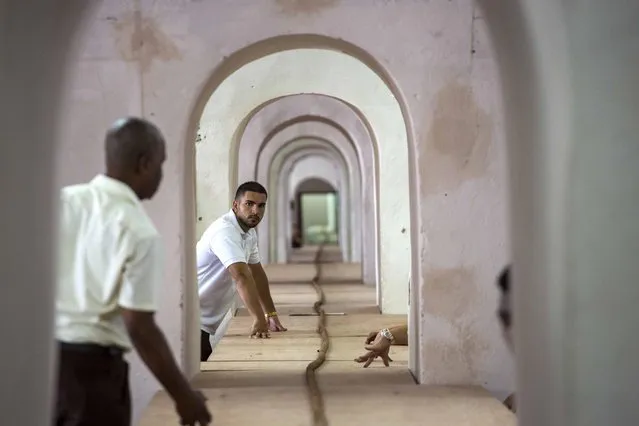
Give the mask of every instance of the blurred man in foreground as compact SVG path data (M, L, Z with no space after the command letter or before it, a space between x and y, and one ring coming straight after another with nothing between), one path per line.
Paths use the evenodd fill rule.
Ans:
M62 188L55 331L59 347L55 426L130 426L131 414L128 367L123 355L134 346L142 360L174 400L183 425L209 425L212 419L202 394L192 389L178 367L163 334L154 320L163 273L162 246L160 236L140 202L154 197L162 179L162 166L166 158L165 141L159 130L152 123L136 118L119 120L106 134L106 173L98 175L87 183Z

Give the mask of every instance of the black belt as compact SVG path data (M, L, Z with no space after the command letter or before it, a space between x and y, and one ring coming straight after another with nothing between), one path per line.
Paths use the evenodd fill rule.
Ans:
M108 346L100 345L92 343L78 343L58 342L59 346L61 350L79 352L98 354L112 356L122 356L125 352L123 348L116 346Z

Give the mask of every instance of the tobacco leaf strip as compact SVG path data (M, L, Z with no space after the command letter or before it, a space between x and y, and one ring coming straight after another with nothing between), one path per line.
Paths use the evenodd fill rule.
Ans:
M328 426L328 422L325 411L324 400L316 378L316 370L324 364L330 346L328 333L326 327L326 318L324 310L322 306L325 302L325 296L320 284L321 274L321 258L323 250L323 245L320 245L315 257L314 263L317 272L311 281L311 283L317 294L317 299L313 306L314 311L318 314L318 318L317 331L320 336L320 347L316 359L307 364L305 376L309 400L311 406L313 426Z

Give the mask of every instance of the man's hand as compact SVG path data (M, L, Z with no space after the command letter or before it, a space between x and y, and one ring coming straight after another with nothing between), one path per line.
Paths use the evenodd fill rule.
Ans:
M259 318L254 321L251 331L250 338L270 338L269 333L267 321L263 318Z
M371 332L366 339L367 344L364 348L368 351L354 360L359 363L365 363L363 367L366 368L379 356L382 360L384 364L387 368L392 360L389 355L389 352L391 344L390 340L387 339L380 333Z
M281 323L278 317L279 316L272 316L268 318L268 329L272 332L276 332L287 331L287 327L286 329Z
M208 410L206 404L206 398L200 391L191 391L176 401L176 410L181 420L179 424L186 426L207 426L212 423L212 416Z
M204 426L209 425L212 421L212 417L207 408L202 394L193 390L175 362L174 358L163 334L155 322L153 312L145 312L121 308L121 314L132 341L140 357L149 369L171 396L175 402L177 412L183 425L193 426L197 425Z
M373 331L371 332L370 332L365 341L365 344L369 345L374 341L378 334L378 332L377 331Z

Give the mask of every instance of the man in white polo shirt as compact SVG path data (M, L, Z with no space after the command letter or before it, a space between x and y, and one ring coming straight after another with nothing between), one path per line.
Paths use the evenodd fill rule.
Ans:
M128 374L128 365L122 356L134 345L140 357L174 400L183 425L207 425L212 421L203 396L192 388L177 366L163 334L154 321L159 286L162 276L161 242L159 234L145 212L140 200L152 198L159 187L162 177L162 165L166 159L165 143L160 131L152 124L142 119L128 118L117 122L106 134L106 174L97 176L88 183L65 187L61 192L61 207L55 330L59 347L55 426L130 426L131 414Z
M279 321L270 292L268 279L261 265L255 228L263 218L266 206L267 193L264 187L256 182L246 182L237 189L232 209L210 225L201 237L196 246L199 293L201 313L201 361L207 361L212 352L211 337L216 334L224 318L231 308L237 292L254 319L250 337L265 338L269 337L269 331L287 331Z

